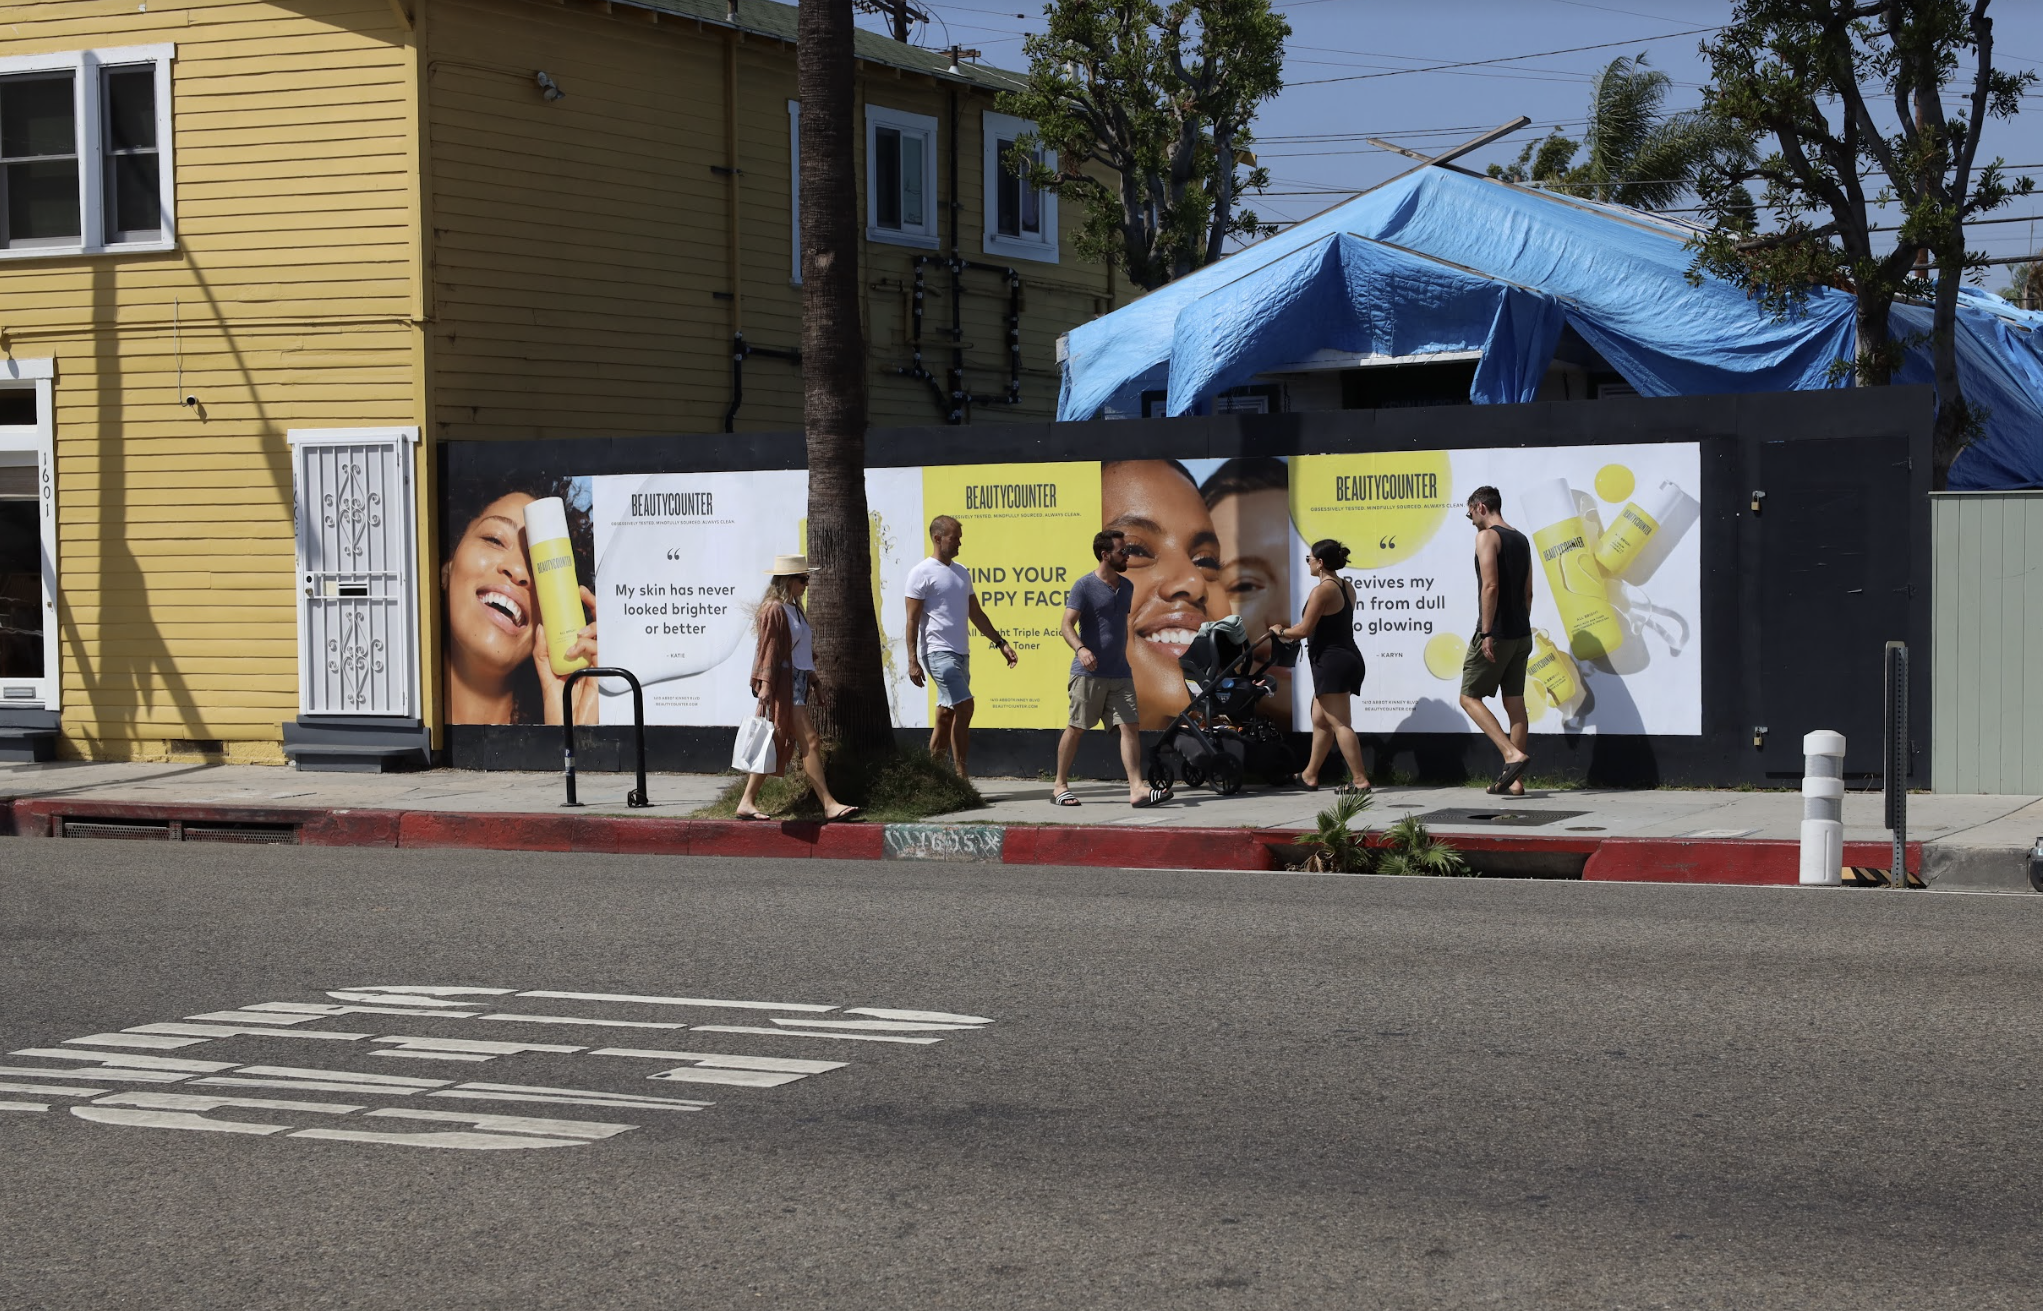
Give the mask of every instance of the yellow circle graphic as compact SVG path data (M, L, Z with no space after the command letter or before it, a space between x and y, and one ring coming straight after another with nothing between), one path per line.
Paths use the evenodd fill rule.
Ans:
M1341 541L1351 551L1350 569L1379 569L1409 559L1437 532L1455 502L1448 455L1444 450L1294 457L1290 462L1290 500L1293 522L1308 545L1326 537Z
M1599 498L1608 503L1621 503L1632 497L1637 482L1633 473L1628 467L1617 464L1609 464L1600 469L1594 478L1594 485Z
M1539 722L1548 711L1549 703L1546 688L1535 685L1527 685L1525 702L1528 725Z
M1433 636L1426 644L1423 650L1423 661L1429 672L1438 679L1449 681L1458 681L1466 653L1466 640L1456 634L1444 633Z

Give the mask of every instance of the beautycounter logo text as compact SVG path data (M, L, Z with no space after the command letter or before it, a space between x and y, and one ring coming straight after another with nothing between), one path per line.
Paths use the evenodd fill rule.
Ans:
M1439 498L1439 478L1434 472L1416 473L1390 473L1355 475L1339 475L1334 478L1335 500L1340 503L1364 501L1381 502L1434 501Z
M631 517L657 517L706 516L714 514L713 492L646 493L632 494L629 499L629 513Z

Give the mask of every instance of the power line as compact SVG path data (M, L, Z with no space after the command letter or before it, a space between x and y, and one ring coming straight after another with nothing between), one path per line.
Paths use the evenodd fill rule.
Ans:
M1671 39L1721 30L1717 25L1654 36L1600 43L1518 55L1434 65L1409 69L1360 74L1343 77L1319 79L1288 83L1292 87L1388 77L1411 73L1424 73L1483 66L1578 52L1636 45L1646 41Z

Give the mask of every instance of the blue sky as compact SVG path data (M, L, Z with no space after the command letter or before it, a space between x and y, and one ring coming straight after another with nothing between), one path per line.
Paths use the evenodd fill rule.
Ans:
M1274 175L1269 194L1249 201L1259 214L1278 220L1302 218L1328 206L1342 191L1365 188L1400 172L1410 161L1365 144L1373 135L1418 149L1455 144L1523 113L1534 125L1462 161L1475 166L1514 160L1523 145L1555 126L1577 133L1585 117L1591 75L1614 56L1643 53L1674 80L1670 109L1696 107L1707 72L1694 30L1725 22L1731 6L1724 0L1295 0L1278 6L1294 28L1287 50L1284 91L1266 106L1257 124L1258 156ZM979 48L984 62L1021 70L1023 34L1043 29L1039 3L970 0L921 6L936 19L911 36L918 45ZM1994 8L1997 65L2043 71L2043 3L1999 1ZM2043 91L2037 92L2024 116L1990 123L1981 157L2001 156L2043 184ZM1996 256L2027 254L2043 243L2043 195L2011 202L1994 215L2038 215L2040 220L1969 228L1968 246ZM1591 46L1602 47L1455 69L1429 69L1434 66ZM1996 289L2007 280L1998 269L1987 271L1987 285ZM861 17L861 24L884 27L877 18Z

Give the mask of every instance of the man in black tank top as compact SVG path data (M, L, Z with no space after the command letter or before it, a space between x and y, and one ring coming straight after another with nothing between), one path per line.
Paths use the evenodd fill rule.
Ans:
M1492 486L1479 487L1467 501L1467 518L1477 528L1476 569L1479 585L1480 607L1477 628L1464 659L1461 707L1502 753L1504 766L1488 790L1492 793L1523 796L1522 776L1530 762L1524 688L1527 661L1532 648L1529 617L1532 594L1531 546L1527 538L1505 522L1501 513L1501 494ZM1484 698L1500 691L1510 726L1508 734L1487 706Z

